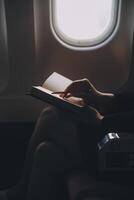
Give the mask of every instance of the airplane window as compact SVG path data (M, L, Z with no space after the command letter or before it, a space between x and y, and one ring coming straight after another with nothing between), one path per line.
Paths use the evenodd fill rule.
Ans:
M121 1L117 0L81 0L51 0L50 3L50 19L51 27L52 31L57 39L63 44L71 48L75 48L76 47L77 49L93 47L102 43L113 34L114 34L115 30L116 30L119 19L119 10Z

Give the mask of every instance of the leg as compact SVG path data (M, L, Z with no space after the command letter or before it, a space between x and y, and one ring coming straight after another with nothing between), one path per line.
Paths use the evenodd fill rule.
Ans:
M70 113L64 112L52 107L53 108L48 108L43 111L38 121L34 132L32 136L30 141L25 163L24 172L19 184L14 188L16 189L10 189L7 194L10 200L11 199L15 199L15 195L17 200L18 199L24 199L25 196L27 192L27 187L29 182L29 178L31 171L34 159L34 153L36 149L39 144L45 141L50 141L57 145L66 155L74 167L79 167L83 165L82 159L81 150L82 149L86 146L85 150L89 149L87 153L86 150L83 155L87 154L86 159L88 159L92 153L88 156L88 152L92 149L93 145L90 144L96 144L97 143L96 138L97 133L98 135L98 122L99 120L96 112L90 108L82 113L80 113L80 121L75 122L77 121L74 120L78 117L77 116ZM82 137L84 141L88 140L91 142L87 142L87 146L83 143L80 148L79 144L79 140L80 142ZM80 122L83 117L85 117L85 115L89 125L85 124ZM88 133L87 130L87 126L88 128ZM91 145L91 148L89 148L90 146ZM86 134L84 133L87 132Z
M9 198L10 199L14 199L16 194L16 199L24 199L24 197L27 192L27 187L29 180L29 176L31 172L32 166L33 165L34 153L36 149L39 144L45 141L51 141L58 146L63 149L63 150L68 158L69 157L74 164L78 165L81 161L81 157L79 149L77 134L77 129L75 125L71 119L70 121L70 119L66 113L62 112L57 109L53 108L46 108L42 113L38 121L34 132L30 141L25 163L24 172L22 178L20 182L15 188L16 189L10 189L7 194Z
M33 154L37 146L44 141L50 141L57 145L58 146L65 152L66 156L74 162L74 164L78 165L80 164L82 160L81 155L81 150L80 146L81 138L84 138L84 140L89 140L91 145L93 142L97 142L98 136L96 135L99 135L98 131L100 130L98 126L98 122L99 120L97 116L97 112L94 111L89 109L86 114L86 111L85 111L79 115L81 115L85 113L88 118L88 125L83 122L79 121L76 121L76 115L74 116L70 113L62 111L53 107L47 107L42 113L38 121L30 142L26 161L26 170L28 170L28 165L31 169L31 164L33 161Z
M63 178L64 180L66 174L65 172L70 169L71 165L70 166L71 163L66 159L65 155L58 146L50 142L44 142L46 143L41 143L37 148L34 155L34 161L31 174L29 183L28 194L26 199L31 200L47 200L54 199L52 200L60 199L64 199L64 192L65 190L63 186Z

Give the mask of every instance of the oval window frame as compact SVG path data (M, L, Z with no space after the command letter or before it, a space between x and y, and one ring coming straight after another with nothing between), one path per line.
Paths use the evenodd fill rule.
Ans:
M94 41L91 42L91 40L87 41L81 41L77 40L77 42L68 38L65 34L60 31L59 27L58 27L55 19L56 19L54 10L56 6L56 0L51 0L49 1L49 5L50 27L52 32L55 38L64 46L71 49L76 50L90 50L98 48L103 46L112 40L118 29L120 21L121 9L121 5L122 1L120 0L113 0L113 3L112 8L113 6L113 11L110 24L109 25L106 30L107 30L105 34L104 33L102 38L102 36Z

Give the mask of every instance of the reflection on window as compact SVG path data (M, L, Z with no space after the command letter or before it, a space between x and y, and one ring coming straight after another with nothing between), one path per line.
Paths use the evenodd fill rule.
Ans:
M117 21L118 7L118 0L51 0L50 8L51 8L50 12L51 16L51 24L53 32L53 33L63 41L71 45L78 46L90 46L95 45L102 42L103 41L110 35L114 28Z

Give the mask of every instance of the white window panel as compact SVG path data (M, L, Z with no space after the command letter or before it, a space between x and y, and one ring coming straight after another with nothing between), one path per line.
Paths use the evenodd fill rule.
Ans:
M119 6L121 1L115 0L50 0L50 17L51 27L54 34L59 41L65 45L75 47L92 47L102 43L111 36L115 29L118 21L119 15Z

